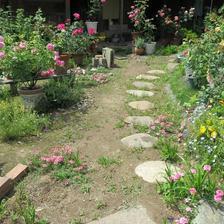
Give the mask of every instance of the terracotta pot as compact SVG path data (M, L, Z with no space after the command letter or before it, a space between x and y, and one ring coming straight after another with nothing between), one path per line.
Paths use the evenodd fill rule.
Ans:
M135 54L138 55L144 55L145 51L145 49L143 48L135 48Z
M42 87L37 87L33 89L21 88L20 88L18 92L20 93L18 94L22 97L24 104L25 108L34 109L38 104L40 102L44 95L44 92Z
M69 63L70 55L66 53L60 55L60 60L64 61L65 65L66 69L67 68Z
M74 60L76 64L80 66L81 65L83 65L84 54L73 54L72 57Z

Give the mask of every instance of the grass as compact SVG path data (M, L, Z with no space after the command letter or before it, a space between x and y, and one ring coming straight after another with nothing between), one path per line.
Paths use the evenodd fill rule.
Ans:
M120 160L112 158L106 156L102 156L100 157L99 157L97 161L99 165L100 165L105 168L107 168L113 165L118 165L122 162Z
M145 125L134 125L134 128L140 133L147 133L149 130L149 126Z
M116 124L115 127L119 129L124 127L125 126L125 122L123 120L119 120Z

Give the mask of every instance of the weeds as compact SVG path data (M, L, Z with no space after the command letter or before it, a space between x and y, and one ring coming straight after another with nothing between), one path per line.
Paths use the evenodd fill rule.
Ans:
M110 167L112 165L118 165L122 162L120 160L112 158L110 158L106 156L101 156L103 157L99 157L97 161L99 165L104 166L102 167L106 168Z

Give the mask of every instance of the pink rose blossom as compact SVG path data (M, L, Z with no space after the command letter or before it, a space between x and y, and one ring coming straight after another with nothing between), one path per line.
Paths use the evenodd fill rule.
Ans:
M101 0L102 5L103 4L106 3L107 0Z
M4 37L2 36L0 36L0 42L3 42L4 44Z
M60 66L58 67L63 67L65 63L65 62L59 59L56 60L56 65Z
M177 17L176 15L174 18L175 21L178 21L179 19L178 15Z
M96 34L96 30L93 28L88 28L88 34L91 36L95 34Z
M75 36L83 34L83 28L78 28L72 31L72 35Z
M50 51L54 51L54 44L50 43L47 44L47 49Z
M0 59L3 59L5 55L5 53L4 52L0 52Z
M191 169L191 173L194 174L198 173L197 172L196 169Z
M181 219L175 220L175 223L177 224L188 224L189 222L188 218L184 217L179 218Z
M214 195L214 200L217 202L223 201L222 200L223 197L219 195L215 194L217 195Z
M5 45L4 42L0 42L0 50L2 47L3 49Z
M62 31L65 30L65 25L66 24L62 23L57 25L57 29Z
M72 15L76 18L75 19L79 20L80 18L80 14L79 13L75 13Z
M40 77L47 77L51 76L55 74L55 70L54 69L50 69L46 71L42 71L40 75L42 76Z
M197 192L198 191L194 188L190 188L189 191L191 195L195 195Z
M67 24L71 22L71 19L67 18L65 21L66 24L67 22Z
M221 190L216 190L216 195L223 196L224 196L224 192Z
M211 166L209 165L204 165L203 170L209 172L211 171Z

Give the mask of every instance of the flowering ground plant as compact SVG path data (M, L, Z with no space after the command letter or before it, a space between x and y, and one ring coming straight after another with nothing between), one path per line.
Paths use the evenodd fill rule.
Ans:
M39 76L50 76L54 74L54 67L55 63L60 63L60 61L54 57L56 57L54 50L54 46L51 44L46 45L39 35L34 35L30 41L22 41L13 43L9 41L4 39L4 37L0 36L0 69L6 77L7 75L14 80L22 83L26 88L31 89L35 88L36 83Z

